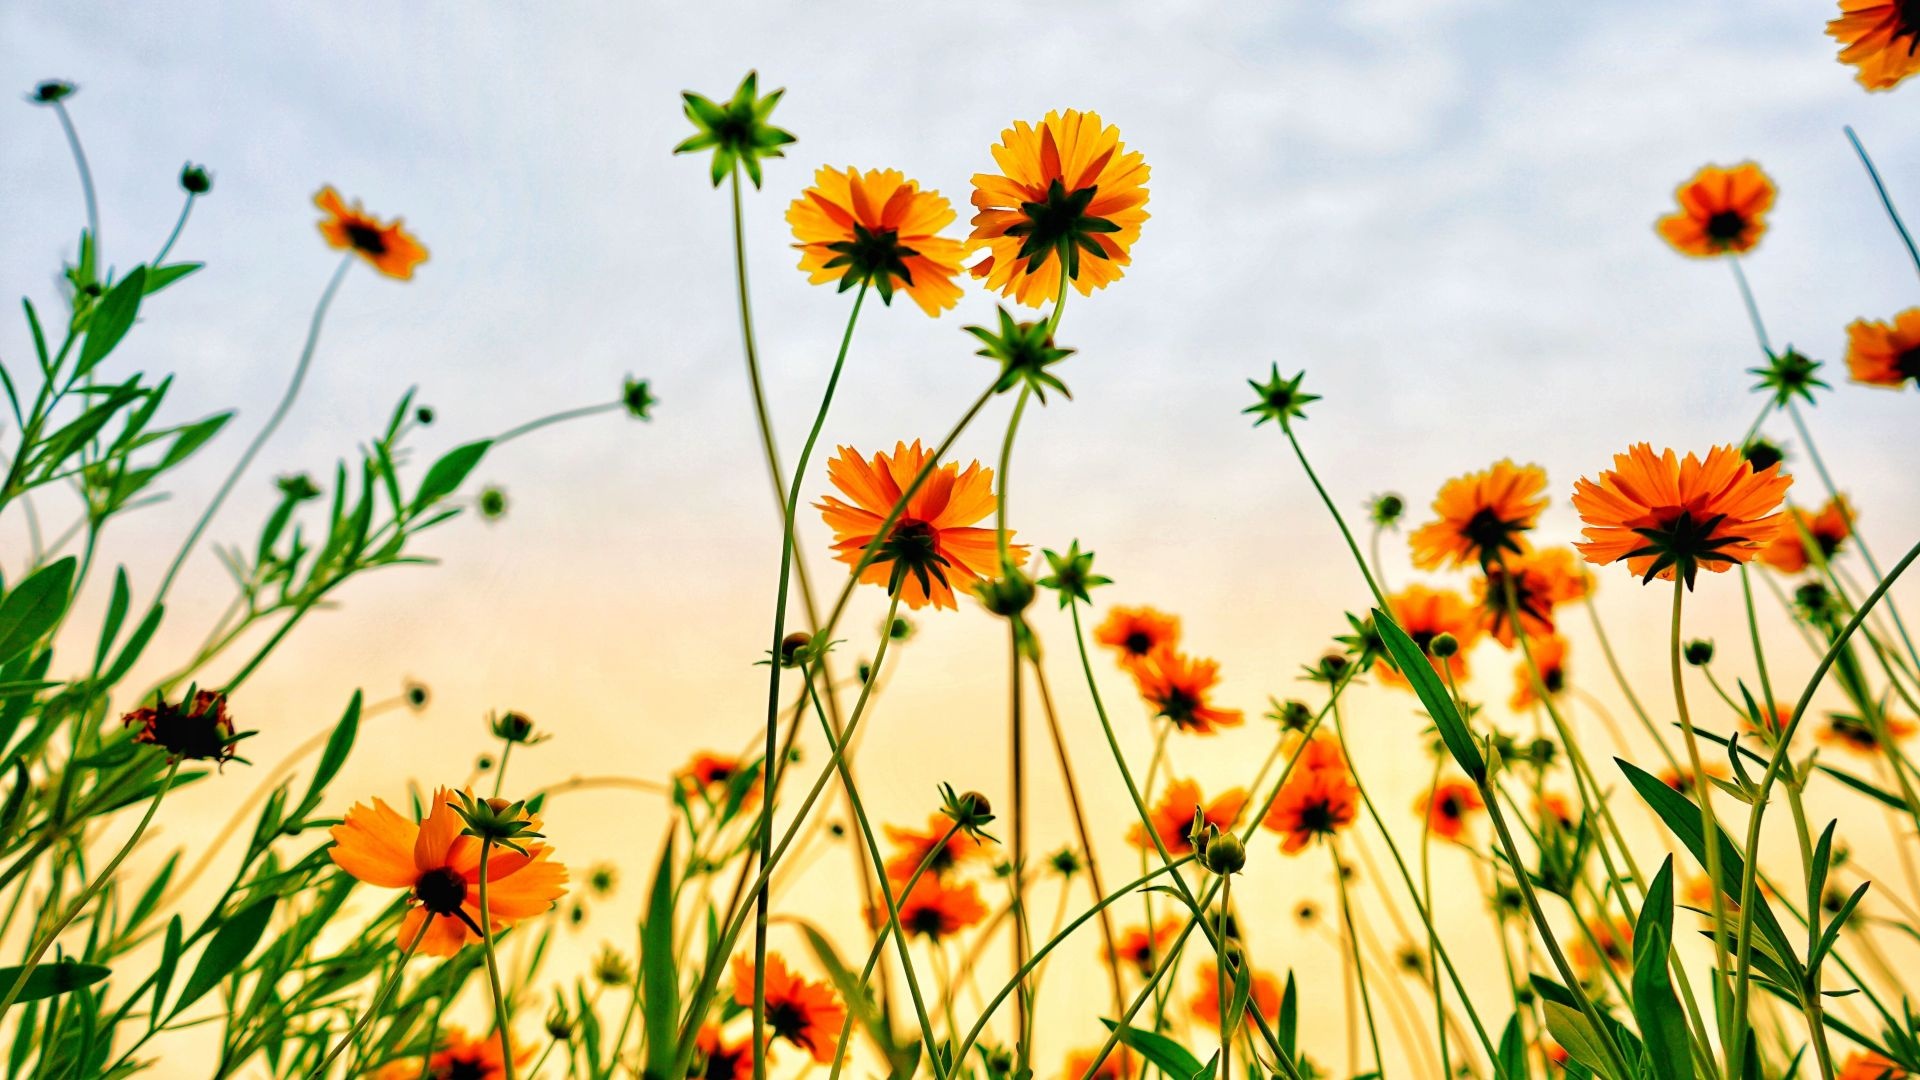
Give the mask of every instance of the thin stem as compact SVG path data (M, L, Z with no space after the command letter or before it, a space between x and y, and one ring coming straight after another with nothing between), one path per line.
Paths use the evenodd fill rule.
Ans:
M124 844L32 949L0 1005L0 1017L4 1016L23 991L29 979L55 941L104 887L137 844L153 819L161 802L173 784L183 761L177 758L172 761L138 825Z
M1231 1080L1231 1041L1228 1026L1229 999L1227 993L1227 956L1215 958L1216 1008L1218 1025L1219 1053L1218 1075L1223 1080ZM1221 927L1225 928L1231 909L1231 873L1221 877L1221 894L1216 921Z
M332 1063L354 1043L359 1035L373 1018L379 1014L403 980L406 967L430 929L437 914L428 912L420 930L405 947L392 975L379 993L346 1034L331 1050L310 1075L310 1080L317 1080L325 1075Z
M1916 271L1920 271L1920 247L1916 247L1915 243L1894 206L1879 173L1850 124L1842 129L1865 168L1881 202L1915 266Z
M149 606L149 611L163 602L183 564L196 545L203 532L261 449L272 436L287 415L302 387L309 369L327 312L355 257L351 252L343 258L323 291L313 314L306 339L288 387L267 422L243 452L192 529L171 563Z
M181 212L167 239L149 265L156 267L160 266L182 233L198 194L188 191Z
M1699 795L1706 869L1712 885L1710 902L1715 962L1715 975L1712 998L1721 1023L1727 1061L1727 1076L1736 1077L1743 1075L1738 1067L1743 1047L1744 1018L1727 1013L1724 997L1731 973L1725 938L1727 919L1716 816L1713 809L1712 786L1704 767L1686 699L1683 676L1681 635L1683 603L1687 589L1683 574L1675 574L1669 646L1671 684L1695 790Z
M1336 847L1330 836L1328 849L1334 865L1337 890L1348 942L1351 949L1355 975L1361 1000L1374 1063L1373 1075L1384 1080L1384 1060L1380 1046L1371 998L1366 981L1365 969L1351 907L1345 867Z
M55 100L52 104L63 130L76 164L80 179L96 267L104 266L100 236L100 225L95 188L88 161L74 125L63 101Z
M1375 580L1361 551L1343 516L1312 468L1289 422L1283 418L1280 425L1308 478L1335 521L1370 591L1381 608L1386 609L1389 605L1385 595Z
M492 441L496 447L551 425L614 411L626 407L622 401L611 401L568 409L520 424L495 437Z
M501 1042L501 1066L505 1080L515 1080L514 1056L509 1041L510 1019L507 1001L500 974L491 925L491 916L488 901L489 858L493 842L491 838L483 838L479 866L478 899L479 915L478 922L494 1007L496 1032Z

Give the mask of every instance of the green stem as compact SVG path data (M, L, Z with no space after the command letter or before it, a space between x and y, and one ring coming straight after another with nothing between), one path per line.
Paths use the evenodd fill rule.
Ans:
M429 911L419 931L404 949L392 975L367 1009L360 1015L347 1033L331 1050L310 1075L310 1080L317 1080L325 1075L333 1062L352 1045L363 1030L384 1007L403 980L406 967L431 927L436 915Z
M1223 955L1215 959L1216 1007L1218 1025L1219 1053L1218 1076L1223 1080L1231 1080L1231 1041L1228 1025L1229 1001L1226 979L1229 956ZM1217 911L1216 924L1224 929L1230 912L1231 873L1221 877L1221 897ZM1248 962L1242 958L1241 963Z
M1867 172L1882 205L1899 235L1917 271L1920 271L1920 251L1894 206L1876 167L1850 124L1842 129Z
M1337 506L1329 495L1309 463L1289 421L1283 418L1280 425L1294 451L1299 462L1323 503L1334 519L1370 591L1381 608L1388 609L1390 605L1385 595L1375 580L1353 535Z
M52 104L74 157L81 184L96 268L104 266L100 236L100 226L97 201L94 184L87 158L76 130L63 101L55 100Z
M1712 885L1710 902L1715 968L1712 998L1720 1024L1727 1061L1727 1077L1741 1077L1739 1066L1744 1040L1744 1016L1728 1012L1725 996L1731 974L1726 943L1727 920L1716 815L1713 808L1712 784L1705 770L1687 703L1683 678L1681 634L1683 605L1686 587L1683 576L1676 573L1669 640L1669 666L1676 709L1693 778L1693 787L1699 798L1706 869Z
M1365 965L1360 949L1357 929L1353 918L1343 862L1339 856L1337 847L1330 837L1328 848L1334 865L1336 884L1348 941L1352 954L1355 973L1374 1061L1373 1076L1385 1080L1384 1061L1380 1046L1371 998L1366 980Z
M520 424L495 437L492 441L496 447L551 425L602 414L624 408L624 401L611 401L564 410Z
M181 234L187 221L197 196L195 192L188 192L181 212L167 239L149 265L159 267Z
M501 1043L502 1068L505 1080L515 1080L514 1055L509 1041L510 1019L507 1000L501 979L491 926L491 918L488 898L489 858L493 842L491 838L483 838L479 866L478 898L479 916L478 921L494 1006L496 1033Z
M173 784L181 765L181 759L176 758L170 764L156 792L136 828L119 850L32 949L4 998L0 1000L0 1018L4 1016L22 992L31 976L60 935L104 887L141 838L154 817L161 802Z

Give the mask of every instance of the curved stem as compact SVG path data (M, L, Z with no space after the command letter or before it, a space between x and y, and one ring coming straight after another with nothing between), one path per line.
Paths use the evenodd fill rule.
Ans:
M496 1033L501 1043L501 1066L505 1080L516 1080L512 1048L509 1043L510 1017L494 945L488 896L489 857L493 841L489 838L483 838L480 856L478 889L479 927L494 1006Z
M1337 848L1330 835L1328 849L1334 865L1337 889L1348 943L1352 952L1355 973L1374 1061L1373 1075L1384 1080L1384 1061L1379 1041L1372 1003L1366 980L1365 965L1360 949L1358 934L1352 912L1344 862L1339 855Z
M1289 421L1283 418L1279 426L1287 438L1308 478L1336 523L1372 595L1382 609L1390 609L1389 602L1368 568L1368 564L1344 518L1324 487L1309 463Z
M195 192L188 192L181 212L165 242L149 264L156 267L161 265L181 234L187 221L197 196Z
M55 100L52 104L74 157L82 187L88 225L96 268L104 266L100 236L100 226L96 193L88 161L74 125L63 101Z
M496 447L548 426L625 408L623 401L611 401L568 409L523 423L506 431L492 440Z
M171 763L147 809L132 834L102 870L86 887L31 951L0 1005L0 1018L12 1006L24 989L29 979L55 941L104 887L137 844L153 819L161 802L171 787L180 769L181 759L175 759Z
M310 1075L310 1080L318 1080L326 1074L331 1064L354 1043L361 1032L382 1009L402 982L406 967L430 928L437 915L429 911L420 930L405 947L392 975L380 992L345 1035L324 1058Z
M1894 206L1877 169L1850 124L1842 129L1867 172L1884 209L1900 237L1917 271L1920 271L1920 251Z
M261 449L281 424L299 394L309 370L326 314L355 257L351 252L343 257L323 292L313 314L304 346L296 364L288 387L267 422L243 452L207 507L195 524L170 565L149 606L149 611L163 602L174 580L205 529Z

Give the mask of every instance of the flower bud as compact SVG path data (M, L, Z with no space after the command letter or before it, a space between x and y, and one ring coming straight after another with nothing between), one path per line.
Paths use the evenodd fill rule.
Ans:
M1441 659L1450 658L1458 653L1459 646L1457 638L1452 633L1442 632L1434 637L1430 642L1428 650L1431 656Z
M209 193L212 185L211 175L205 167L189 163L184 164L179 179L180 186L189 194L197 196Z
M796 631L786 635L782 640L780 650L780 665L785 668L797 668L804 662L806 653L812 641L811 635L803 631Z
M1693 666L1704 666L1712 661L1714 654L1714 645L1711 640L1703 639L1694 639L1686 643L1684 647L1684 657L1687 663Z
M1214 836L1208 841L1203 858L1206 868L1217 875L1225 876L1239 872L1245 866L1246 852L1243 844L1235 833L1228 831Z

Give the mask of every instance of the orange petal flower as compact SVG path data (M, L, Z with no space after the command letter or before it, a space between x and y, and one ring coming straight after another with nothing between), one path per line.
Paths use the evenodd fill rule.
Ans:
M1540 513L1547 507L1545 471L1534 465L1517 466L1510 460L1499 461L1488 469L1451 479L1442 486L1431 507L1438 519L1422 526L1408 536L1414 565L1426 569L1489 564L1505 552L1517 554L1526 549L1523 533L1531 529Z
M1429 662L1444 681L1448 676L1448 667L1456 683L1469 677L1467 654L1480 637L1480 623L1473 609L1458 592L1413 584L1387 598L1394 619L1424 653L1435 637L1443 633L1451 634L1458 640L1459 650L1443 663L1439 658L1428 656ZM1411 689L1403 674L1384 662L1375 668L1383 685Z
M814 285L840 281L842 290L864 282L871 283L888 304L895 289L903 290L927 314L935 317L958 302L962 289L951 280L961 272L962 247L958 241L938 234L957 217L948 201L936 191L921 191L918 183L893 170L843 171L825 165L816 172L815 183L790 205L786 217L801 250L800 268Z
M955 883L931 874L923 874L908 895L900 896L899 891L906 883L901 878L893 881L901 928L907 934L918 934L936 941L978 924L987 916L987 909L980 896L977 884L970 881ZM883 924L886 919L885 907L877 907L878 921Z
M836 993L824 983L811 982L791 973L779 954L768 954L765 981L765 1018L774 1037L783 1038L810 1054L815 1063L827 1064L834 1059L845 1010ZM754 996L754 967L750 957L737 957L733 963L736 1003L751 1009Z
M751 1046L751 1036L745 1035L730 1045L724 1042L720 1025L710 1022L703 1025L697 1036L696 1042L703 1064L697 1065L693 1075L698 1080L750 1080L753 1074L753 1056ZM771 1052L766 1057L771 1064Z
M1857 516L1843 496L1827 501L1817 515L1810 516L1801 509L1789 507L1787 512L1789 516L1774 538L1757 554L1760 561L1783 573L1797 573L1806 569L1811 561L1809 542L1820 554L1823 561L1831 559L1851 533L1851 522Z
M1588 931L1592 939L1590 944L1587 934L1573 937L1568 950L1575 967L1581 971L1585 980L1598 975L1598 965L1602 959L1617 971L1630 970L1632 963L1631 945L1633 937L1633 926L1623 918L1616 917L1611 923L1598 919L1588 920ZM1595 943L1600 950L1596 956Z
M1217 1029L1220 1022L1219 977L1215 963L1211 960L1199 964L1197 976L1200 986L1189 1006L1196 1022ZM1270 974L1256 970L1250 976L1249 1014L1255 1009L1271 1023L1277 1018L1282 996L1281 983ZM1228 992L1232 992L1234 981L1231 975L1226 981ZM1242 1017L1242 1023L1249 1024L1253 1022L1251 1015Z
M1178 730L1203 735L1215 734L1218 728L1239 726L1244 720L1242 711L1215 708L1208 701L1208 693L1219 681L1218 662L1208 659L1197 659L1164 646L1153 651L1134 668L1136 684L1144 700L1156 709L1156 715L1167 718Z
M1834 713L1828 715L1824 724L1815 731L1815 739L1820 743L1845 749L1864 755L1874 755L1881 752L1881 741L1873 726L1863 718L1848 714ZM1913 735L1918 728L1913 721L1887 715L1884 720L1888 736L1895 741L1901 741Z
M889 586L899 565L901 598L911 610L928 606L957 610L953 591L999 572L995 530L971 526L994 511L993 472L975 461L963 473L956 462L936 467L914 494L859 580ZM836 559L854 566L900 497L932 455L917 440L910 446L900 441L891 455L878 451L868 461L847 445L829 463L829 478L850 503L830 495L814 505L834 532ZM1027 548L1010 544L1009 557L1016 565L1026 560Z
M1323 731L1307 742L1298 752L1296 771L1333 770L1343 775L1348 771L1345 755L1337 736Z
M315 205L327 215L317 226L330 247L340 250L350 250L359 255L383 275L400 280L410 280L417 265L427 260L428 252L417 240L403 229L400 219L387 223L363 210L357 199L350 207L332 185L322 188L314 197Z
M1182 855L1194 851L1189 836L1196 808L1200 810L1207 821L1223 831L1232 829L1246 801L1246 791L1241 788L1231 789L1209 802L1205 800L1197 783L1190 779L1175 779L1170 782L1150 813L1154 829L1170 855ZM1141 823L1135 822L1129 830L1129 842L1142 850L1154 850L1153 840Z
M1145 606L1136 608L1115 607L1094 631L1094 638L1098 644L1116 649L1122 668L1133 668L1157 648L1178 646L1180 634L1180 623L1178 618Z
M1658 778L1667 786L1680 794L1691 795L1697 786L1695 774L1689 769L1684 767L1677 769L1670 767L1661 771ZM1710 779L1727 779L1729 775L1727 768L1719 763L1709 761L1704 764L1704 770Z
M342 823L329 830L335 843L328 851L333 861L349 874L371 886L409 890L410 909L399 930L398 943L404 950L427 928L417 951L428 956L450 956L480 939L474 928L479 925L478 889L481 841L462 833L464 823L451 804L452 791L437 788L424 821L412 822L379 799L349 808ZM496 847L488 857L488 899L493 933L548 911L566 891L567 868L550 860L551 850L545 843L526 843L526 854Z
M1096 113L1050 111L1037 127L1021 120L1002 133L1001 142L991 150L1002 172L974 175L972 201L976 211L966 248L990 253L970 270L989 287L1034 308L1060 295L1063 271L1083 296L1120 278L1145 219L1149 170L1140 152L1126 152L1117 128L1105 126Z
M1156 965L1167 957L1169 948L1181 929L1181 923L1176 920L1165 920L1152 927L1130 927L1114 946L1113 958L1130 966L1146 978L1151 977ZM1077 1075L1072 1080L1080 1080Z
M1920 383L1920 306L1900 312L1888 323L1859 319L1848 325L1848 348L1846 359L1851 380L1868 385L1898 390L1910 380Z
M989 853L984 843L967 835L964 831L953 831L953 820L938 812L930 816L927 832L920 832L891 825L883 825L883 832L896 851L886 862L886 873L902 882L911 877L928 858L929 852L933 853L926 874L936 876L943 876L967 860L985 858Z
M1530 639L1529 643L1534 664L1538 669L1540 681L1549 695L1558 695L1566 686L1566 668L1567 640L1557 635ZM1525 710L1539 700L1531 672L1524 657L1514 670L1515 690L1509 704L1516 712Z
M1752 250L1766 230L1764 217L1773 204L1777 190L1768 176L1753 162L1744 162L1730 169L1707 164L1677 188L1675 193L1680 209L1657 220L1656 230L1677 252L1694 257L1709 257Z
M1845 1059L1840 1072L1836 1075L1836 1080L1907 1080L1909 1074L1884 1056L1872 1051L1854 1051Z
M1459 779L1442 780L1430 793L1415 801L1414 811L1427 819L1432 834L1445 840L1458 840L1466 833L1468 814L1485 808L1477 788L1469 782Z
M1098 1071L1089 1080L1127 1080L1136 1074L1137 1070L1131 1054L1124 1046L1116 1046L1101 1063ZM1076 1050L1069 1054L1060 1080L1083 1080L1099 1054L1097 1049Z
M1282 851L1288 854L1297 854L1318 837L1329 836L1351 825L1357 817L1358 805L1357 790L1346 770L1316 769L1302 773L1296 772L1281 789L1263 824L1283 836Z
M741 773L743 766L738 756L703 751L696 754L675 774L675 778L689 798L702 797L711 800L725 799L737 776ZM760 793L759 784L749 783L742 790L740 809L756 806ZM757 762L744 766L751 775L758 776Z
M1870 92L1891 89L1920 68L1920 13L1909 0L1839 0L1840 15L1827 24L1826 32L1843 46L1838 56L1840 62L1856 66L1857 81Z
M1649 582L1654 576L1671 581L1679 573L1691 589L1697 568L1719 572L1752 559L1777 533L1783 521L1778 508L1793 478L1780 474L1778 462L1757 473L1734 446L1713 447L1703 461L1691 452L1681 461L1670 448L1656 455L1648 443L1637 443L1614 457L1614 469L1604 470L1597 481L1582 477L1576 484L1573 501L1584 523L1585 543L1575 544L1586 560L1599 566L1625 560L1630 571Z
M423 1073L417 1059L393 1062L375 1073L377 1080L437 1080L444 1077L461 1077L476 1080L505 1080L505 1047L514 1041L502 1038L497 1032L483 1039L471 1037L462 1027L449 1026L444 1033L442 1047L430 1056L427 1071ZM513 1059L517 1069L524 1069L533 1059L532 1047L522 1047L514 1052Z
M1572 548L1557 546L1510 555L1485 568L1485 574L1475 582L1475 593L1483 626L1505 649L1515 647L1515 629L1509 616L1507 584L1512 583L1512 607L1519 612L1519 626L1533 642L1554 633L1553 613L1556 606L1585 598L1593 588L1592 576L1579 562Z

